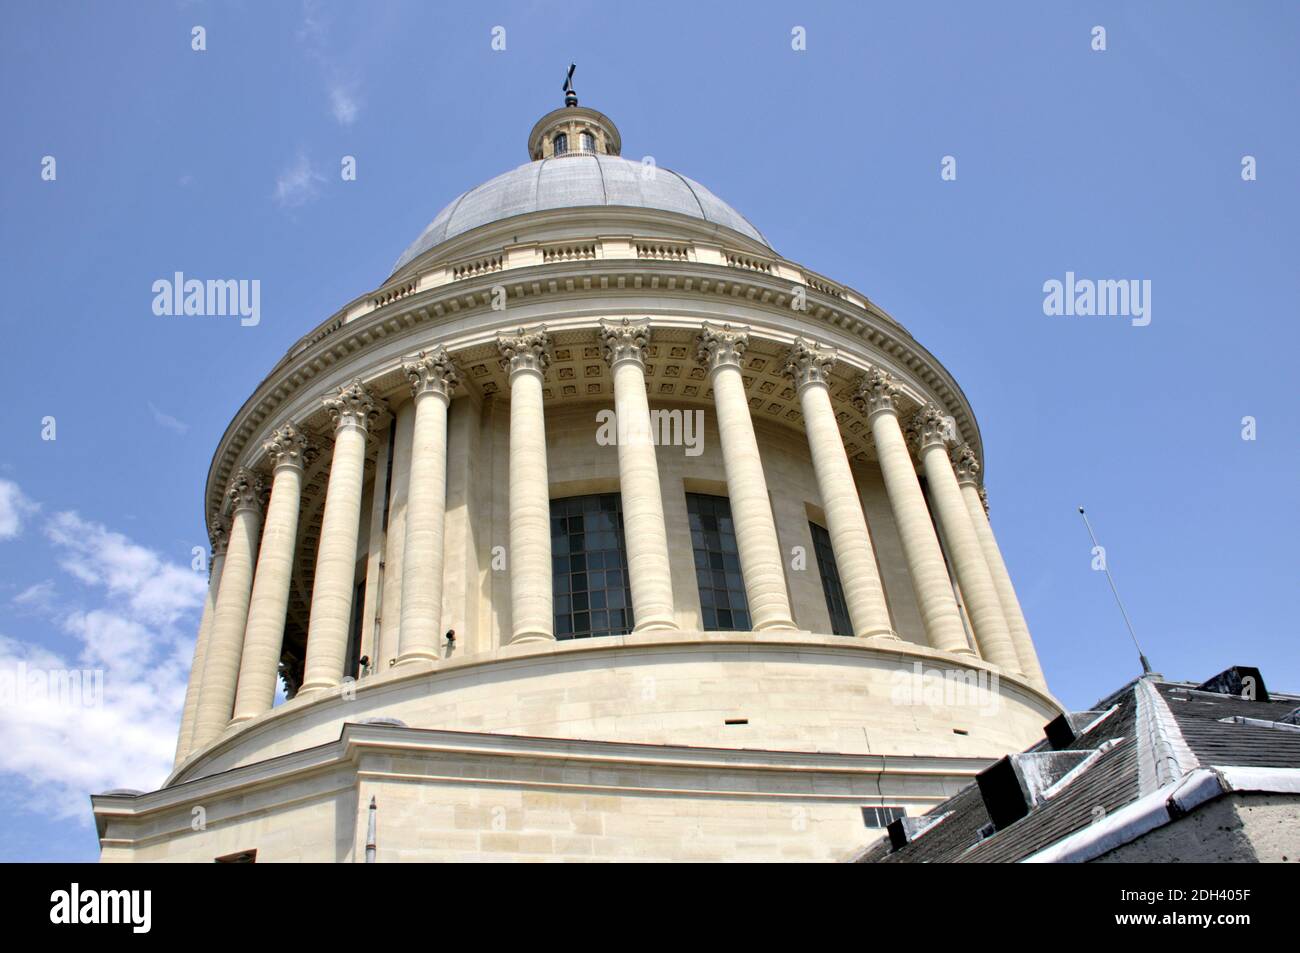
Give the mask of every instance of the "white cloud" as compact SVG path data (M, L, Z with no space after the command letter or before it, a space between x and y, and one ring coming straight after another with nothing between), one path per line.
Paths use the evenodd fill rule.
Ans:
M39 809L89 822L87 794L117 787L155 789L170 771L197 615L207 586L202 575L75 513L61 511L47 522L44 533L59 555L61 567L86 586L87 604L57 616L57 624L72 646L63 651L0 634L0 771L17 775L42 794ZM13 600L33 604L53 591L53 580L31 586ZM79 685L79 693L54 690Z
M187 566L165 562L156 552L134 543L122 534L110 531L101 524L84 520L74 512L60 512L52 517L46 525L46 534L61 552L60 566L85 584L104 587L109 595L124 602L134 617L150 624L172 625L187 610L202 602L206 589L206 580Z
M152 402L148 402L149 409L156 423L164 428L172 430L181 435L185 435L189 429L189 425L172 416L165 413L158 409Z
M358 82L344 79L347 71L342 68L331 48L330 28L331 23L315 0L304 0L302 7L302 20L298 33L298 38L307 56L317 62L323 74L332 114L341 125L349 126L358 118L362 104L358 91Z
M20 535L26 518L38 510L38 505L26 497L17 483L7 479L0 478L0 540L12 539Z
M55 589L54 580L46 580L29 586L11 599L12 603L20 608L39 611L49 611L53 606L53 600Z
M295 161L277 177L275 196L277 203L283 207L290 208L302 206L318 197L320 186L325 180L313 167L311 162L305 153L299 153Z
M351 125L357 118L360 112L361 104L353 88L340 83L334 83L330 89L330 96L331 106L335 119L342 125Z

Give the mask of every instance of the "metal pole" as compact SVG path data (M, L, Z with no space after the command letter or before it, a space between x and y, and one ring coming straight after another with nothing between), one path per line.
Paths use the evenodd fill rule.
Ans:
M1139 643L1135 632L1121 599L1105 558L1102 558L1102 569L1106 576L1120 611L1138 654L1144 675L1152 675L1152 669ZM1080 505L1078 509L1092 541L1095 550L1100 548L1097 539L1086 514L1084 506Z
M376 863L376 823L377 807L375 797L371 797L368 812L368 826L367 841L365 849L365 863Z

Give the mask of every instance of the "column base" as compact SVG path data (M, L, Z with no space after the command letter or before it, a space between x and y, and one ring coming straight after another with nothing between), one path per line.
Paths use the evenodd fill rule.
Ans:
M532 631L530 632L524 632L513 636L507 644L510 645L549 641L557 641L553 633L541 631Z
M757 631L788 630L799 631L797 625L791 620L773 620L753 627L752 631Z
M860 638L875 639L885 641L892 641L894 642L901 641L900 637L892 630L869 633Z
M333 689L337 689L341 684L341 680L332 682L327 681L307 682L300 686L294 697L298 698L322 693Z
M426 668L430 670L434 669L441 658L423 653L413 653L395 658L389 668L394 669Z
M650 631L676 631L680 629L674 620L651 619L644 622L637 623L633 628L629 634L637 634Z

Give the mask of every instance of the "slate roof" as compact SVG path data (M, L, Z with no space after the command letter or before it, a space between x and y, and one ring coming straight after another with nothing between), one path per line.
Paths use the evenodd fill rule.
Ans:
M1139 798L1140 735L1138 721L1137 680L1095 706L1097 711L1116 710L1063 750L1089 751L1112 741L1116 743L1088 764L1079 774L1052 797L1033 807L1027 815L990 836L991 822L979 784L971 784L925 816L949 815L895 852L887 836L857 857L857 863L1017 862L1092 824L1100 807L1109 815ZM1236 716L1268 722L1278 721L1300 706L1300 696L1274 694L1269 701L1249 701L1240 697L1198 690L1194 684L1167 682L1152 676L1149 680L1168 707L1187 747L1201 764L1300 768L1300 732L1252 724L1225 723L1220 720ZM1053 750L1046 739L1028 750L1035 752Z

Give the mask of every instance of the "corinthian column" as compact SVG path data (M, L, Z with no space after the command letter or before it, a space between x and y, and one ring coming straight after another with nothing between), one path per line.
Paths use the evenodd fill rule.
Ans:
M439 641L441 628L447 469L447 417L450 395L458 383L457 369L445 349L440 346L421 353L402 366L412 385L415 411L404 541L398 665L432 661L439 658Z
M978 481L980 466L973 449L964 443L953 452L953 463L958 483L995 586L1019 664L1019 670L1036 686L1045 690L1046 683L1026 621L1009 573L989 521L985 499Z
M230 723L241 660L259 532L261 528L263 484L261 477L251 470L240 468L227 492L227 506L232 509L230 534L204 667L196 715L192 751L204 747L219 736Z
M928 404L915 415L910 428L915 440L930 489L930 496L936 510L974 630L981 656L1008 671L1019 673L1019 663L990 573L955 476L947 450L952 434L952 423L935 404Z
M600 333L604 356L611 368L614 382L620 486L629 579L636 631L677 628L674 615L666 528L644 376L644 350L649 338L648 320L634 323L625 318L620 323L602 322Z
M201 688L203 671L215 613L215 609L227 548L228 533L223 523L214 521L210 530L211 552L209 563L209 575L208 588L195 646L193 660L186 691L175 759L177 765L189 754L191 746L195 717Z
M698 343L697 358L709 368L727 487L753 630L794 629L786 586L781 553L741 372L741 359L748 343L748 328L733 329L728 323L719 328L705 322Z
M550 361L550 339L543 325L528 333L522 327L514 334L500 334L498 341L503 366L508 370L510 389L509 486L509 523L512 630L511 643L554 639L549 491L542 389L545 369Z
M854 633L861 637L881 636L895 638L867 526L831 402L827 379L836 362L835 352L800 338L794 342L783 370L785 375L796 382L814 469L834 555Z
M273 467L273 481L254 580L234 711L234 722L244 721L270 710L273 704L292 574L305 457L309 451L307 438L291 423L284 423L262 447Z
M862 379L853 403L868 417L880 467L930 646L958 654L974 654L967 643L964 629L943 556L897 415L897 401L901 392L891 376L878 368L870 368Z
M367 431L379 411L375 400L360 379L354 379L322 402L337 426L315 569L303 684L298 694L322 691L341 684L351 620Z

